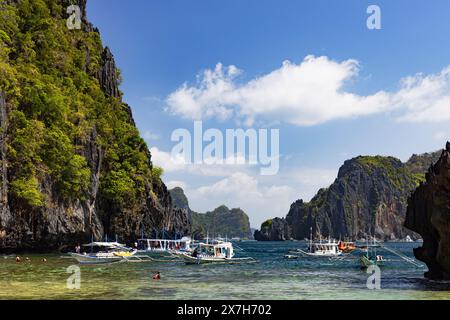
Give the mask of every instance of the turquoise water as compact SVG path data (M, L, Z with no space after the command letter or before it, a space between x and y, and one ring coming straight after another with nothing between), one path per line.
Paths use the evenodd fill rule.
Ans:
M300 258L296 260L286 260L282 257L291 249L303 248L307 245L302 242L267 243L255 242L241 242L235 244L244 250L238 250L237 256L251 256L259 261L254 264L224 265L186 265L181 262L160 263L156 262L144 263L122 263L104 266L80 266L81 284L79 291L67 289L67 266L76 265L75 261L56 255L46 255L47 262L42 262L43 255L22 255L31 258L29 262L15 263L15 256L0 257L0 299L169 299L173 300L188 299L226 299L230 300L247 299L434 299L450 299L450 282L439 283L423 279L426 267L418 268L385 251L381 253L388 261L381 274L381 290L367 290L366 282L369 275L358 266L360 252L338 260L334 259ZM407 255L412 257L412 249L421 244L411 243L389 243L388 246ZM152 281L153 272L161 271L162 281Z

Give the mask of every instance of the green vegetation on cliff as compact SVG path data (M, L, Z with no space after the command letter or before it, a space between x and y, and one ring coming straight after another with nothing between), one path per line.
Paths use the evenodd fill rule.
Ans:
M105 95L97 79L103 48L98 32L85 32L81 30L69 30L66 25L66 17L62 16L64 9L61 1L49 0L22 0L3 5L0 16L0 89L5 95L9 107L8 150L10 166L8 172L12 193L18 202L31 206L45 206L49 204L38 183L48 176L54 181L61 200L68 201L85 197L89 185L90 169L85 156L81 152L95 130L96 141L104 153L103 165L107 168L101 178L102 196L115 203L132 205L138 195L145 187L144 176L159 180L160 173L152 171L147 155L147 146L133 123L129 121L128 111L118 98Z
M321 189L311 201L306 203L301 200L296 201L292 206L286 218L291 230L291 236L297 239L309 238L310 228L313 228L315 235L330 236L337 238L347 237L354 238L365 238L369 234L375 233L378 238L386 239L395 238L403 238L408 234L416 238L417 236L403 228L408 196L424 181L426 171L431 163L439 157L440 152L413 156L406 164L393 157L371 156L362 156L346 161L340 169L336 180L328 189ZM262 231L268 228L262 227Z
M78 243L94 236L98 239L106 234L117 235L123 240L132 241L144 231L148 233L165 228L169 232L181 234L189 229L187 218L174 209L168 192L161 180L163 170L152 165L148 146L140 136L132 116L131 108L123 102L119 86L121 78L110 49L103 47L99 32L86 20L86 0L8 0L0 2L0 154L1 158L0 177L0 248L22 249L53 248L70 243ZM81 29L70 30L67 26L67 8L74 3L81 8Z
M251 235L249 219L243 210L237 208L231 209L223 205L214 210L203 214L194 212L192 215L192 226L193 232L196 237L205 237L208 232L210 236L219 236L231 238L231 237L250 238Z

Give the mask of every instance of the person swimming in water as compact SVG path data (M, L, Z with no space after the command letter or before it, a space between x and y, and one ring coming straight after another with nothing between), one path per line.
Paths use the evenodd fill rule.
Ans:
M152 279L155 280L161 280L160 272L156 272L158 273L154 274Z

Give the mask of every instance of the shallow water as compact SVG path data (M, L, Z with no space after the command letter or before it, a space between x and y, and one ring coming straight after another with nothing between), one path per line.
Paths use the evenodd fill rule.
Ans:
M181 262L160 263L156 262L144 263L123 263L99 266L81 266L81 286L79 290L67 289L68 267L76 264L74 260L55 255L46 255L47 262L42 262L43 255L28 255L31 261L17 264L14 256L0 256L0 299L169 299L173 300L188 299L354 299L450 299L450 282L440 283L426 280L422 277L427 267L418 268L387 252L380 252L389 262L381 271L381 290L368 290L366 284L369 274L359 268L359 252L338 260L334 259L300 258L296 260L286 260L282 258L290 249L303 248L307 245L302 242L267 243L255 242L241 242L236 245L244 250L237 250L237 256L251 256L259 261L254 264L224 265L185 265ZM421 244L413 243L389 243L388 246L407 255L412 257L412 249ZM157 271L161 272L162 281L152 281L152 274Z

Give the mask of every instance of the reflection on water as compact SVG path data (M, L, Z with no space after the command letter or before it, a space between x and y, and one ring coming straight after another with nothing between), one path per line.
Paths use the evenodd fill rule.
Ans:
M291 249L306 246L301 242L269 243L244 242L237 244L244 250L237 255L253 257L260 262L256 264L228 265L185 265L181 262L159 263L122 263L105 266L81 266L81 288L77 290L67 290L67 279L70 275L66 271L70 265L76 264L74 260L62 258L58 255L46 256L48 262L42 262L43 255L29 255L30 260L17 264L14 256L0 256L0 299L241 299L450 299L450 282L434 282L423 279L425 268L417 268L386 251L381 254L390 261L382 268L381 281L382 290L368 290L366 286L368 274L359 268L359 253L338 259L299 258L298 260L285 260L282 256ZM390 243L390 247L412 257L412 248L419 244L409 243ZM161 272L162 281L152 281L152 275L157 271Z

